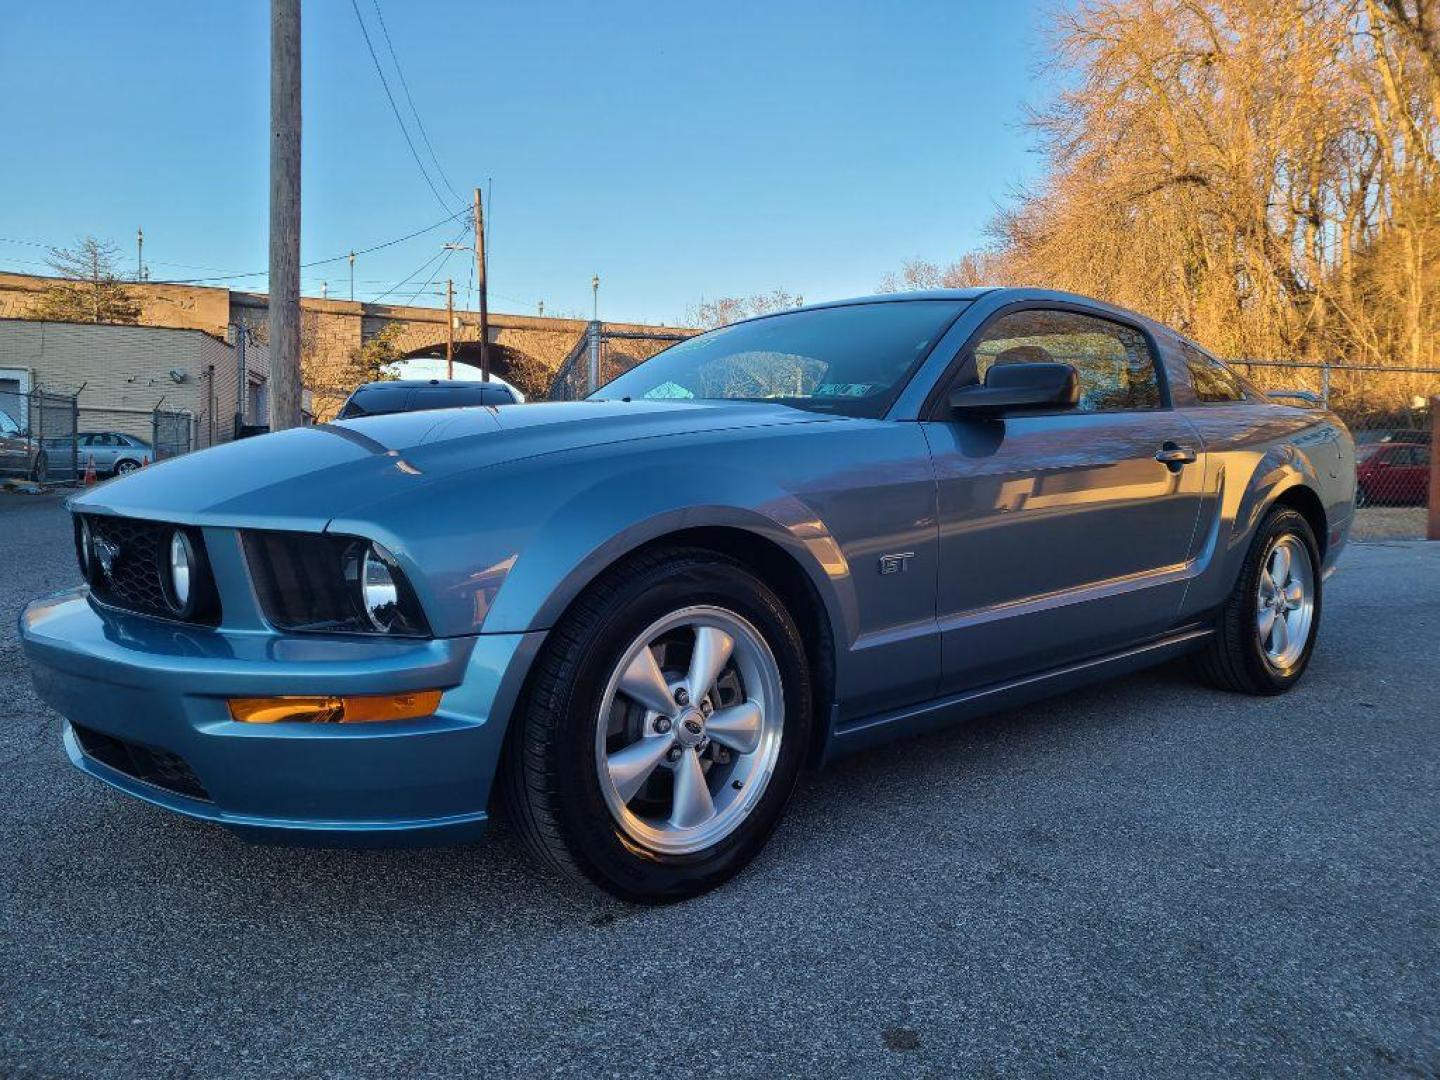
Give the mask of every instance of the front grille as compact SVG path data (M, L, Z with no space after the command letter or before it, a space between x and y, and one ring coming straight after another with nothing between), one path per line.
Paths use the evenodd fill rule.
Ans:
M170 602L165 585L170 537L176 526L147 520L94 514L83 517L91 533L89 584L96 599L109 606L148 615L171 619L183 617ZM183 616L185 621L213 625L219 624L219 608L199 529L186 529L200 564L192 569L192 591L195 598L191 611ZM107 574L97 553L101 544L107 544L113 553Z
M191 798L206 801L213 801L187 762L173 753L124 740L72 723L71 727L82 750L87 757L144 783Z

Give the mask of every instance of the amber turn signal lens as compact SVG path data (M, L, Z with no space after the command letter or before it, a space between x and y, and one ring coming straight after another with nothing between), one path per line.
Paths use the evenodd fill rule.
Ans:
M282 722L345 723L409 720L431 716L438 707L442 691L430 690L390 695L338 696L293 696L262 698L235 698L228 701L230 714L235 721L264 724Z

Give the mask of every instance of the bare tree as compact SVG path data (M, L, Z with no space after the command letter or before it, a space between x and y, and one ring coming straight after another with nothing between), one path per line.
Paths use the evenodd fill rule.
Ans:
M1056 15L1053 57L1065 88L1029 121L1047 166L1038 184L1014 197L990 223L991 244L946 268L914 259L881 288L924 288L955 283L1036 284L1097 295L1152 314L1229 356L1335 358L1399 367L1435 364L1440 354L1440 0L1089 0Z
M739 297L724 297L709 301L704 301L687 312L686 320L691 326L709 329L727 325L744 319L800 306L802 299L784 289L776 288L769 293L753 295L747 298Z
M49 265L61 280L45 286L39 296L32 315L37 318L52 321L133 324L138 322L140 305L123 286L115 267L117 251L114 245L87 235L72 249L50 248Z

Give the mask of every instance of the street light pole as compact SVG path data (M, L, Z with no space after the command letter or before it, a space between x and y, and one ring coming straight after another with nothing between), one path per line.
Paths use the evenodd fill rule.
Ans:
M144 280L143 247L144 237L143 228L137 228L137 268L135 281L140 282Z
M354 270L356 258L356 253L352 250L348 256L350 283L350 301L354 302Z

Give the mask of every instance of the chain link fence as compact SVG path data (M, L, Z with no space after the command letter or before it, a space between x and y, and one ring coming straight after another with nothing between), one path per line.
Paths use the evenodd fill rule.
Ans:
M195 418L189 412L157 409L152 414L152 436L151 441L156 461L188 453L195 448Z
M40 389L28 392L0 391L0 477L41 482L71 479L76 475L75 433L77 429L76 395Z
M608 328L604 323L592 322L580 340L563 361L548 391L547 398L553 401L578 400L633 367L673 344L693 336L700 331L688 330L660 331L624 331Z
M1230 362L1260 388L1273 395L1296 394L1296 400L1330 408L1345 420L1357 445L1357 536L1377 538L1424 537L1426 509L1431 498L1430 477L1435 418L1432 402L1440 392L1440 367L1402 367L1259 360Z

